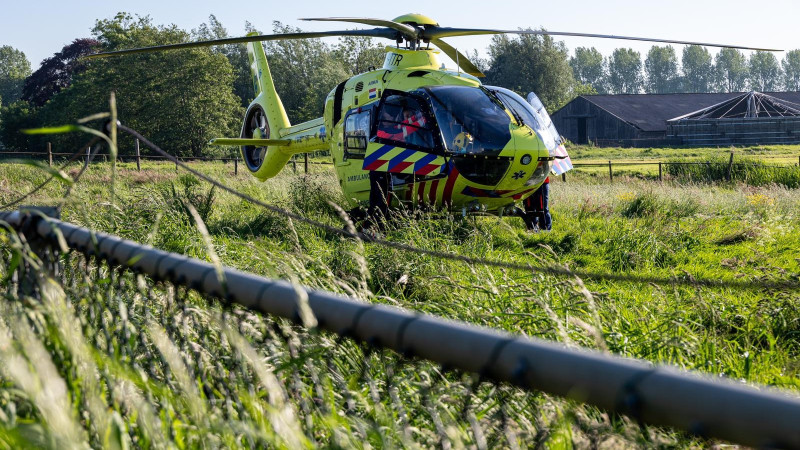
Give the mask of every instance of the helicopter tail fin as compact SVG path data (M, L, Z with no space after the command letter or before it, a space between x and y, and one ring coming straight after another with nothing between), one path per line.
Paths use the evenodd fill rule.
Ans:
M286 147L275 145L269 140L278 140L288 131L291 125L281 100L277 93L270 70L262 42L247 42L247 51L255 94L255 98L251 103L248 108L240 137L248 139L259 139L269 143L264 147L252 145L243 145L241 149L244 159L254 176L262 181L276 175L287 163L293 153L286 151ZM249 36L258 33L248 33Z
M266 114L270 130L273 130L273 134L280 134L280 131L290 127L291 125L281 100L276 91L263 46L260 42L251 42L247 44L248 55L255 92L255 99L253 103L258 103L263 107ZM247 35L259 34L255 32L252 32Z

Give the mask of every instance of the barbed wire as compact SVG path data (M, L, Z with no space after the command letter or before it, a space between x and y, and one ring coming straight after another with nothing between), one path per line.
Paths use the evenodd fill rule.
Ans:
M699 286L713 288L730 288L742 290L778 290L782 289L795 290L800 289L800 283L789 281L752 281L708 279L696 278L687 273L682 277L639 276L627 274L601 273L569 269L568 267L548 264L539 266L471 257L448 252L426 249L407 244L390 241L366 234L332 226L273 205L264 202L230 187L192 168L168 153L136 131L120 123L118 128L138 139L153 150L199 178L235 196L273 212L341 236L407 252L448 260L477 265L530 272L553 276L570 277L599 281L631 282L645 284Z

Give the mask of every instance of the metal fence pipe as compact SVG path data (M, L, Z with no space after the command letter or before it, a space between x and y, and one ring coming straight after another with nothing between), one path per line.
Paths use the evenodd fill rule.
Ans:
M643 422L674 427L705 437L724 439L749 446L800 448L800 399L769 388L755 389L732 381L698 375L593 351L568 348L559 344L402 310L398 308L368 303L326 292L309 290L280 280L272 280L229 268L222 268L225 282L221 282L213 264L171 253L53 219L46 220L16 212L0 214L0 218L18 227L28 217L33 217L37 234L56 246L54 228L61 232L69 247L159 279L198 290L263 313L299 321L301 304L305 298L321 329L346 335L358 340L436 362L447 367L480 374L486 378L570 398L608 410L626 414Z

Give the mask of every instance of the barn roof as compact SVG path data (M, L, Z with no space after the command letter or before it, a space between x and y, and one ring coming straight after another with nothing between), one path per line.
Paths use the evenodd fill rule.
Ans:
M795 103L766 94L755 92L750 92L742 94L708 107L672 119L668 122L674 122L682 120L745 118L786 117L800 117L800 104Z
M681 94L631 94L609 95L588 95L580 97L645 132L653 132L666 131L667 121L671 119L680 117L741 96L747 93L685 93ZM792 103L800 104L800 92L775 92L768 95Z

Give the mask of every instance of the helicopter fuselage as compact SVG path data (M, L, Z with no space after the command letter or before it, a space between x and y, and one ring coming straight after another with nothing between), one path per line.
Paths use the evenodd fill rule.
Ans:
M279 128L277 136L258 132L243 137L280 139L288 142L284 147L270 148L255 167L248 163L257 178L266 179L281 168L292 154L329 149L341 188L352 206L368 202L370 190L369 172L390 172L393 180L393 201L416 206L424 205L470 211L503 212L534 192L550 173L553 149L559 144L553 130L525 100L507 89L483 86L478 79L465 73L443 69L436 50L410 50L388 47L383 68L358 75L340 84L327 95L323 117L291 127Z

